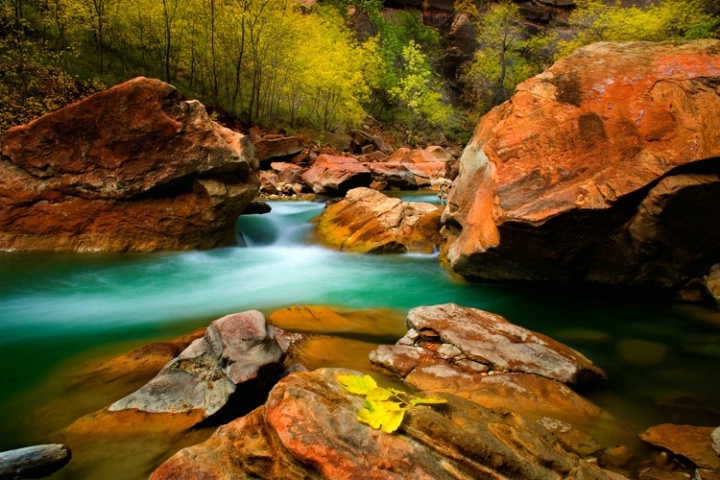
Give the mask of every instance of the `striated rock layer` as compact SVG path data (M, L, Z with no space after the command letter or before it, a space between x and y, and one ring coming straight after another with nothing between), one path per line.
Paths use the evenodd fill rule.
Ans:
M455 182L443 217L448 242L444 254L452 270L469 279L577 281L674 287L690 277L704 276L720 258L720 210L714 207L720 199L720 129L716 126L720 113L720 42L708 40L682 44L628 43L600 43L578 50L540 75L521 84L513 98L482 118L461 159L460 175Z
M42 117L26 125L10 129L0 141L0 249L72 251L143 251L202 248L234 244L236 218L252 200L258 190L257 163L252 146L247 138L210 120L203 105L196 101L182 101L174 87L157 80L137 78L104 91L75 104Z

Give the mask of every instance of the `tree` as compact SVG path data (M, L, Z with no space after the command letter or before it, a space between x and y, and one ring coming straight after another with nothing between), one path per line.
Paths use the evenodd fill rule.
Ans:
M478 26L478 41L480 48L462 73L466 89L465 98L479 113L483 113L493 106L501 103L511 96L517 84L538 73L546 66L541 52L550 40L550 37L542 34L531 37L527 34L517 5L509 2L504 2L491 8L481 20Z
M442 104L442 95L439 90L438 85L427 58L420 50L419 46L412 40L403 50L401 71L398 85L390 90L391 97L407 110L407 141L412 144L416 143L416 133L426 127L435 127L443 125L447 122L450 116L450 108Z
M703 0L662 0L643 9L636 7L624 7L619 3L608 5L599 0L578 0L576 9L570 17L570 23L577 33L571 40L560 42L558 52L559 56L566 56L579 47L600 41L656 41L710 38L717 36L719 20L709 13Z

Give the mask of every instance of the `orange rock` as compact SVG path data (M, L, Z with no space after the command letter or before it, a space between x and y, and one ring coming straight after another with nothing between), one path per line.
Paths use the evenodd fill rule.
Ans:
M0 141L0 249L75 251L141 251L207 248L235 244L235 224L238 216L254 197L258 189L257 162L248 138L211 121L203 105L196 101L182 101L174 87L160 81L141 77L121 84L24 125L9 129Z
M388 197L381 193L367 188L357 188L348 192L344 199L327 207L317 219L317 234L320 241L326 245L343 250L365 253L402 253L407 252L432 253L442 240L439 233L440 221L440 209L434 205L418 202L404 202L398 199Z
M642 440L652 445L664 448L675 454L686 458L699 467L714 470L720 470L720 456L713 450L711 437L714 427L702 427L686 425L662 424L648 429L639 435Z
M307 186L309 186L316 194L325 193L334 194L343 193L355 187L368 186L372 180L370 171L359 162L353 158L323 154L319 156L310 169L303 173L302 178Z
M444 218L448 243L444 253L452 269L465 277L477 279L589 281L607 283L628 283L670 286L679 284L684 278L704 275L720 256L720 215L712 206L720 200L717 159L720 155L720 131L715 123L720 114L720 96L715 86L720 79L720 42L707 40L681 44L657 43L601 43L580 49L542 74L519 85L512 99L488 113L480 122L461 159L460 175L452 188ZM674 185L657 185L663 192L651 190L666 175L681 176ZM648 217L646 208L659 197L663 200ZM702 179L688 173L705 173Z
M314 305L296 305L275 311L268 316L268 322L284 330L313 333L342 334L362 334L368 336L392 337L399 338L406 332L404 315L394 310L386 309L338 310L326 306Z

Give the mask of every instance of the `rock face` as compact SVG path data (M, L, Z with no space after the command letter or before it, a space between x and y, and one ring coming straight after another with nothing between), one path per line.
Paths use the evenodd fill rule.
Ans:
M187 413L201 411L203 417L209 417L224 407L239 385L259 377L263 369L271 369L280 367L284 354L275 337L275 328L267 326L265 318L259 311L248 311L226 316L212 322L203 337L194 341L179 355L162 369L158 375L142 388L111 405L109 411L114 412L130 409L151 413Z
M349 394L337 383L337 375L351 371L334 369L322 369L312 372L295 373L279 382L271 392L266 405L220 428L207 442L179 451L151 475L151 480L180 479L333 479L416 479L439 480L464 478L521 478L526 480L579 479L615 479L624 478L601 469L565 450L542 425L511 414L500 415L460 398L447 396L448 403L439 408L419 408L408 412L397 434L385 434L359 422L355 413L362 407L362 398Z
M324 193L336 195L344 193L353 188L363 186L368 186L372 180L370 171L354 158L329 155L324 154L319 156L311 168L302 175L304 181L314 192L319 194Z
M234 243L236 218L256 194L259 184L256 172L258 166L249 139L210 120L203 105L196 101L182 101L174 87L157 80L138 78L112 88L22 126L10 129L0 141L0 249L74 251L148 251L166 249L210 248Z
M348 192L344 199L327 207L317 219L317 234L320 241L329 246L343 250L365 253L403 253L407 252L430 253L441 243L440 230L440 209L432 204L417 202L404 202L368 188L357 188Z
M469 279L578 281L675 287L688 278L703 277L720 258L720 212L714 207L720 199L720 131L714 122L720 113L720 42L707 40L683 44L603 43L589 46L560 61L544 73L519 85L512 99L488 113L477 126L473 139L462 154L460 172L449 197L444 219L448 241L445 256L452 270Z
M371 356L371 361L404 378L417 369L437 372L446 367L470 374L485 373L530 373L575 386L596 382L605 378L605 373L578 352L550 338L515 325L496 314L454 304L413 308L407 315L408 332L395 346L381 345Z

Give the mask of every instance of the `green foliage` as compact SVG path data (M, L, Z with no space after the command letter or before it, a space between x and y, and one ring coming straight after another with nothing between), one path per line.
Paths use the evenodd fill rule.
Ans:
M420 405L434 405L446 403L445 399L432 397L415 397L398 389L378 387L376 381L368 375L338 375L338 381L347 391L354 394L365 396L363 407L357 412L357 417L360 422L370 425L373 429L380 429L387 433L392 433L400 427L406 411Z
M523 19L516 3L504 2L491 8L482 19L479 25L478 42L481 46L464 70L463 79L466 88L465 99L481 114L510 97L517 84L541 72L547 65L549 58L544 52L554 36L542 34L528 37L523 24Z
M576 9L570 17L571 26L578 32L572 39L559 43L559 56L569 55L575 48L599 41L649 41L686 40L717 37L719 20L708 12L703 0L662 0L643 9L636 7L623 7L619 2L613 5L606 4L600 0L578 0Z

